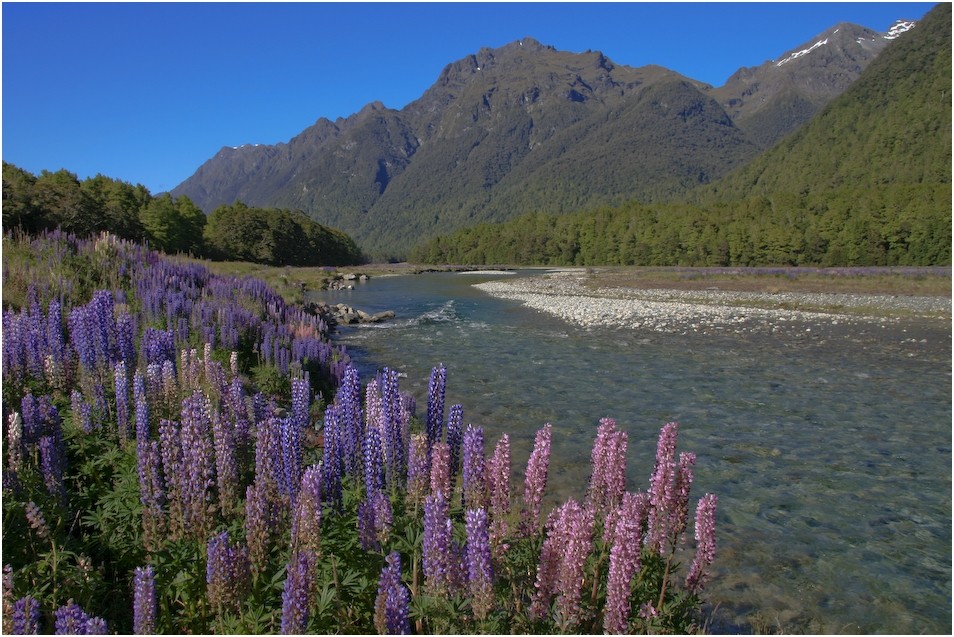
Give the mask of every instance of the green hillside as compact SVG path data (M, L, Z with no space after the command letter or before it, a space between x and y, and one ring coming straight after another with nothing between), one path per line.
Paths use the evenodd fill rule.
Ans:
M744 167L719 181L693 190L684 200L648 205L633 203L559 217L531 213L505 225L485 224L419 245L411 259L424 262L483 263L689 265L929 265L951 263L951 5L942 3L930 12L916 29L886 48L852 86L807 125Z

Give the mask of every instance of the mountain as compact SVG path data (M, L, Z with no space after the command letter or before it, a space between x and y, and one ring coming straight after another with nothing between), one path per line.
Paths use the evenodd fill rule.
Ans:
M428 241L415 249L411 258L423 262L464 263L517 263L551 265L824 265L950 265L952 244L952 9L948 2L931 9L915 30L886 47L853 84L808 123L745 166L716 182L698 187L678 201L650 204L634 202L562 216L528 214L504 224L482 224Z
M820 109L850 86L874 58L892 41L916 25L914 21L898 20L887 32L877 33L867 28L847 23L841 23L825 31L808 42L785 53L776 60L766 61L762 66L741 68L722 86L709 92L725 109L736 125L748 134L750 139L763 148L767 148L812 118Z
M648 202L671 199L698 185L712 182L753 159L774 138L795 127L844 87L883 45L873 32L843 24L827 46L811 42L786 55L783 66L742 69L719 90L658 66L635 68L617 65L600 52L568 53L528 38L494 49L486 48L448 65L425 94L399 111L374 102L349 117L333 121L323 118L286 143L223 148L171 193L187 196L206 212L239 199L251 206L301 209L318 222L344 230L375 258L401 257L419 240L485 221L502 221L532 210L563 213L600 205L617 205L632 199Z

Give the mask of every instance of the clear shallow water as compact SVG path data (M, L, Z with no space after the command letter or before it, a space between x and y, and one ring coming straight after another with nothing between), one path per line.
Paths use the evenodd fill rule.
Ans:
M503 432L511 435L514 468L521 480L535 431L549 421L554 427L550 485L551 502L582 495L588 478L590 451L600 417L611 416L629 433L629 488L647 489L659 427L672 419L680 422L679 450L698 454L694 499L709 491L719 493L717 571L708 590L711 603L718 606L713 632L773 630L824 633L949 633L951 629L951 326L925 323L831 327L807 323L781 335L675 335L625 330L583 330L469 287L492 276L442 274L376 278L354 290L315 294L319 300L346 303L371 312L393 309L398 318L376 326L342 327L337 340L347 346L365 381L385 365L401 371L401 390L414 392L423 411L430 368L442 361L448 369L447 404L462 403L465 422L483 426L489 451Z

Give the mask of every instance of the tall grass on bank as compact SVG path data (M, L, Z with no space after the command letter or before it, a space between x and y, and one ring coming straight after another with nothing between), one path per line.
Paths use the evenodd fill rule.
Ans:
M596 428L586 496L544 512L552 430L548 423L538 431L522 485L514 485L509 436L486 442L481 428L465 422L462 405L444 406L447 370L438 365L431 375L426 408L419 414L413 396L400 390L397 373L387 368L363 384L343 349L331 345L322 320L288 304L258 279L215 276L197 264L179 264L107 235L91 241L55 233L4 238L3 387L3 629L9 633L496 633L693 632L702 627L701 597L715 553L715 494L690 501L695 454L676 452L678 425L670 422L660 430L655 467L646 492L626 490L627 435L606 418Z

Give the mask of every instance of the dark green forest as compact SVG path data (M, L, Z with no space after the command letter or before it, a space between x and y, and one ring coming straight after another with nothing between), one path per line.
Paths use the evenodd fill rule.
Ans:
M720 180L695 189L677 201L595 208L566 216L531 213L503 225L484 224L426 242L412 251L411 260L427 263L593 264L710 266L717 265L946 265L951 263L951 4L940 4L907 37L888 46L851 87L802 128L742 168Z
M29 234L57 228L83 237L107 231L121 238L148 244L152 248L171 254L180 253L220 260L246 261L276 266L346 265L360 263L362 255L352 239L343 233L316 223L298 211L249 208L241 203L221 207L208 217L186 196L173 197L168 194L153 196L145 187L98 175L80 181L76 175L64 169L53 172L44 170L36 176L12 164L3 162L3 225L5 232L17 228Z

